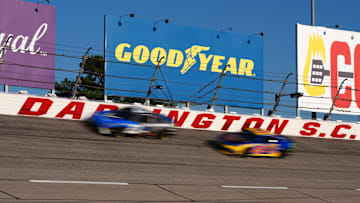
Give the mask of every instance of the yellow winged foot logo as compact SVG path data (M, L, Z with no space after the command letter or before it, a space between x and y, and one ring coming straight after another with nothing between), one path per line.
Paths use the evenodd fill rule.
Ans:
M201 52L203 51L207 51L211 48L209 47L207 47L198 45L194 45L189 48L185 50L186 56L187 57L181 70L181 74L185 74L195 63L196 65L196 61L195 57Z

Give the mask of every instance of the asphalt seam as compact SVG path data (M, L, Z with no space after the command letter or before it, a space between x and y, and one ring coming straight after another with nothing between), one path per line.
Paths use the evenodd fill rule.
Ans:
M17 196L12 195L9 193L2 191L0 191L0 192L9 196L15 199L19 200L21 198L15 197Z
M196 201L189 198L183 195L177 193L171 190L166 188L161 185L157 184L153 184L157 187L160 188L160 189L175 195L179 197L183 198L191 202L196 202Z
M293 190L301 194L309 197L313 199L317 199L324 202L328 203L332 203L331 202L318 197L305 193L300 191L296 189Z

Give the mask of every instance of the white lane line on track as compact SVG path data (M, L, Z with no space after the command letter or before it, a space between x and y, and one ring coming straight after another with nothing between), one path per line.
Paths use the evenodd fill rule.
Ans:
M287 187L275 187L259 186L234 186L226 185L222 185L223 188L228 188L243 189L277 189L286 190L289 188Z
M29 180L29 182L36 183L50 183L67 184L90 184L107 185L129 185L128 183L120 182L103 182L85 181L69 181L51 180Z
M355 189L358 191L360 191L360 189Z

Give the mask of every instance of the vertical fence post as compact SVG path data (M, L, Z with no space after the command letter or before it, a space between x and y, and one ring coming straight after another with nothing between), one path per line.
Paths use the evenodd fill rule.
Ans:
M8 85L4 84L4 93L8 93Z
M0 67L4 62L4 56L7 50L8 46L8 45L10 41L13 37L12 35L9 35L4 45L1 49L0 58Z
M87 56L89 52L89 51L93 48L89 47L86 52L83 56L82 58L83 62L81 68L77 77L77 78L74 89L72 93L72 99L75 99L77 94L79 85L81 82L81 76L84 71L85 65L88 58L88 56Z
M189 109L190 109L190 102L186 102L186 108Z
M290 76L293 74L291 73L289 73L286 77L286 78L283 82L283 84L279 93L280 94L276 94L275 97L275 103L272 110L269 110L268 115L268 116L272 116L276 111L276 107L277 107L280 101L280 99L283 93L284 88L286 85Z
M214 96L208 109L213 109L213 108L215 104L215 102L217 99L218 92L221 87L221 85L224 75L225 77L225 72L227 68L229 65L228 63L223 70L220 77L218 84L216 87L215 95Z
M9 35L4 45L1 49L0 58L0 72L1 70L1 66L4 62L4 56L7 50L8 46L8 45L10 41L13 37L12 35ZM8 93L8 85L6 84L4 84L4 93Z
M224 105L224 113L228 113L228 106L226 105Z
M153 84L156 80L156 76L158 71L160 67L160 64L162 60L163 59L166 57L162 56L159 60L155 68L155 70L152 78L151 81L150 85L148 89L147 94L145 101L145 105L149 106L150 104L150 95L152 92Z
M324 120L330 120L331 114L334 106L338 98L339 93L342 88L342 87L344 83L347 79L346 77L341 83L339 87L336 95L330 109L328 113L324 115Z

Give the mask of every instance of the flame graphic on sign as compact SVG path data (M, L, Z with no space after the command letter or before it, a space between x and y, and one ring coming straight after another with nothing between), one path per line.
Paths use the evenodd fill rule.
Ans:
M323 61L323 64L325 64L325 47L324 42L322 37L317 34L314 33L313 36L309 36L309 43L306 61L304 70L303 79L304 87L307 93L311 96L316 96L325 94L325 85L322 84L314 86L310 84L309 79L309 74L311 74L312 68L312 59L315 58L319 59Z

